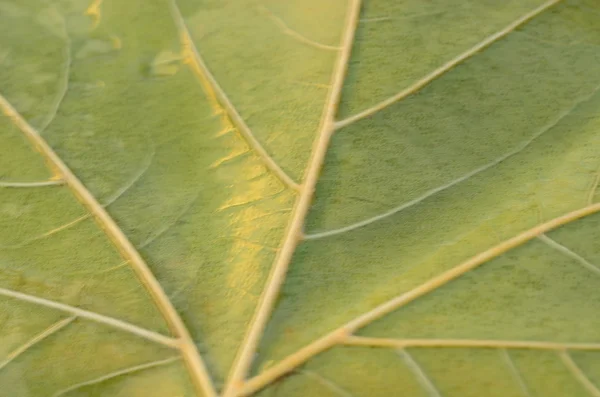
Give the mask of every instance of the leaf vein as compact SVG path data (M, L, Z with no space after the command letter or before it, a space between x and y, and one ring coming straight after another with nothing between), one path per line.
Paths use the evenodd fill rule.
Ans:
M307 370L300 370L296 372L298 372L314 379L336 393L338 395L344 397L352 397L352 394L347 391L332 381L315 372Z
M502 348L501 351L502 356L517 382L523 393L525 397L532 397L531 393L523 377L518 369L515 364L509 352L504 348Z
M567 351L562 351L558 353L560 358L568 369L572 374L589 393L594 397L600 397L600 390L591 381L579 367L568 353Z
M72 391L88 386L98 384L117 377L142 371L148 369L162 366L170 364L180 359L180 357L172 357L170 358L164 359L133 366L109 373L99 377L72 385L53 394L53 397L60 397Z
M307 240L324 238L351 231L371 224L387 218L415 205L416 205L433 196L500 164L506 160L522 152L543 135L557 125L566 117L570 115L574 110L594 97L600 90L600 84L593 89L591 93L580 98L575 101L572 107L560 113L558 117L543 127L537 132L510 151L497 158L491 162L475 169L462 176L442 185L428 191L422 195L414 199L383 213L347 226L326 231L313 233L304 235Z
M183 47L185 52L184 57L199 79L203 88L207 95L213 102L217 114L221 113L226 114L231 118L237 127L237 129L244 138L249 146L261 157L267 168L273 172L282 182L285 185L297 191L301 187L284 171L283 171L254 135L220 85L210 71L197 49L192 39L184 19L175 0L170 0L171 13L175 23L179 30Z
M562 0L550 0L533 10L522 16L503 29L495 33L433 71L407 88L385 100L365 110L335 123L336 129L340 129L357 121L370 116L391 105L415 93L459 64L506 36L517 28L539 15Z
M124 258L129 261L132 268L151 296L155 304L172 330L178 337L178 347L186 363L195 386L204 393L206 397L215 397L216 393L213 385L204 363L183 321L152 272L142 257L105 209L40 135L13 107L4 96L0 95L0 107L5 113L25 135L53 167L58 171L73 193L90 212ZM147 334L144 330L139 329L142 333Z
M177 340L149 330L112 317L89 311L65 304L47 299L19 292L4 288L0 288L0 295L50 308L64 312L102 324L104 324L139 336L150 341L174 348L178 347Z
M599 268L565 246L552 239L546 235L543 234L538 236L538 238L550 247L575 260L582 265L582 266L600 276L600 268Z
M411 371L417 378L419 382L426 391L430 397L442 397L439 391L436 387L433 382L426 373L406 350L407 349L400 349L396 352L399 354L403 361Z
M46 181L30 182L6 182L0 181L0 187L9 188L22 188L41 187L63 185L65 181L58 179L51 179Z
M239 396L246 396L262 388L270 382L291 371L314 356L329 349L337 344L343 343L353 332L398 309L413 301L434 291L453 280L508 251L525 243L546 232L589 215L600 212L600 202L568 213L541 224L523 232L514 237L484 251L443 273L428 280L409 291L401 294L377 306L373 309L341 326L283 359L279 363L249 380L240 389Z
M349 4L346 23L342 37L342 49L339 53L337 62L332 74L332 82L324 108L321 123L304 178L302 189L297 197L291 219L286 232L281 249L278 254L272 267L267 283L245 337L235 359L227 382L225 387L224 396L229 397L237 395L251 364L262 333L275 303L284 280L293 255L300 240L304 223L327 151L334 127L334 120L341 96L342 88L351 52L355 32L360 14L361 0L352 0Z
M326 50L337 51L341 49L340 47L324 44L310 39L298 32L290 28L285 21L281 18L277 16L270 10L268 8L263 6L258 6L259 10L266 14L280 29L283 33L299 41L300 42L316 48Z
M28 350L42 341L51 335L59 331L63 328L70 324L72 321L76 319L76 316L73 316L60 320L54 323L50 326L29 340L21 346L13 351L8 356L4 361L0 362L0 370L1 370L17 358Z

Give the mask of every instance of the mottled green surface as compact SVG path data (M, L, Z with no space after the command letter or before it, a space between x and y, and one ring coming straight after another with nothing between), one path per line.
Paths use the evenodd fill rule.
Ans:
M598 201L597 183L600 175L600 6L596 0L564 0L427 84L422 90L334 133L304 228L309 237L351 226L384 213L390 214L363 227L300 242L256 355L251 376L257 375L335 328L501 242L543 222ZM0 93L37 130L104 207L147 262L194 338L218 391L223 387L284 237L297 193L284 186L230 123L190 59L167 0L47 0L0 0ZM179 0L177 4L199 53L258 141L291 178L301 183L325 107L349 1ZM359 336L402 339L484 339L571 343L600 343L600 215L591 215L546 234L553 240L533 239L357 331ZM143 284L67 186L6 188L1 183L46 181L56 175L11 119L0 113L0 288L29 294L123 320L164 335L170 332ZM600 389L600 351L568 352L580 372L573 373L558 352L527 349L412 347L405 349L339 346L316 356L257 393L262 397L386 397L585 397ZM89 381L63 396L191 397L197 394L176 351L123 331L78 318L2 367L1 363L29 340L69 315L12 298L0 297L0 397L46 397ZM402 90L537 7L542 1L364 0L336 118L343 119L371 107ZM149 362L155 367L126 372Z

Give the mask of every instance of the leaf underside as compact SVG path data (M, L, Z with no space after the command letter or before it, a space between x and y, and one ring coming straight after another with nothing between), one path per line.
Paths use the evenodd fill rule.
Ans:
M600 396L600 213L600 4L594 0L509 0L505 1L243 0L0 0L0 387L0 397L91 396L259 396L570 397Z

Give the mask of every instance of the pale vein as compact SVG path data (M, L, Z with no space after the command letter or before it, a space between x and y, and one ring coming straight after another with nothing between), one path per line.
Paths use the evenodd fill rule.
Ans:
M180 359L180 357L171 357L171 358L150 362L130 367L109 373L91 380L86 381L75 384L67 388L61 390L52 395L56 397L62 396L70 392L84 387L101 383L115 378L121 376L143 371L143 370L153 368L170 364Z
M118 319L82 309L51 300L22 293L8 289L0 288L0 295L39 305L64 312L102 324L104 324L127 332L157 343L174 348L178 347L177 340L137 326Z
M67 30L66 23L63 16L55 8L54 10L61 21L65 43L65 58L63 76L61 85L59 88L58 93L51 110L43 124L39 129L40 133L46 130L55 118L68 90L68 87L70 75L70 70L72 61L71 50L71 40Z
M340 396L345 397L352 397L352 395L341 387L332 381L324 377L317 373L311 371L305 370L299 370L297 372L305 375L314 379Z
M427 392L430 397L442 397L440 393L433 383L433 381L429 378L425 372L405 349L399 349L398 353L404 362L411 371L416 376L420 383Z
M537 237L546 244L556 250L573 259L587 269L600 276L600 268L599 268L565 246L557 242L546 235L541 235Z
M506 349L502 348L501 351L502 356L512 373L520 387L526 397L532 397L528 387L520 372L516 366L510 354Z
M259 9L265 13L281 30L285 34L303 43L316 48L320 49L336 51L340 50L340 47L329 45L323 44L316 41L310 39L306 37L300 33L290 28L283 19L277 16L271 11L267 8L263 6L259 6Z
M570 356L567 351L562 351L558 353L561 359L565 365L576 379L580 382L591 395L595 397L600 397L600 391L590 380L577 365Z
M309 240L328 237L360 228L390 217L406 209L418 204L435 195L471 178L472 177L498 165L508 159L520 153L527 148L539 138L558 124L566 117L572 113L577 107L593 98L600 90L600 86L598 84L590 94L576 100L572 107L560 113L556 119L543 127L537 132L512 150L497 158L491 162L475 169L456 179L450 182L430 190L418 197L386 212L341 228L320 232L305 235L304 238Z
M509 34L517 28L556 4L562 0L550 0L535 9L524 15L503 29L488 37L473 47L454 58L427 75L409 87L403 90L397 94L385 100L370 108L349 117L336 123L336 129L342 128L359 120L370 116L376 113L392 104L401 100L415 93L434 80L483 49Z
M68 325L74 320L76 319L76 316L72 316L67 318L60 320L56 322L29 340L21 346L9 354L7 358L4 361L0 362L0 370L1 370L18 357L31 348L51 335L57 332Z

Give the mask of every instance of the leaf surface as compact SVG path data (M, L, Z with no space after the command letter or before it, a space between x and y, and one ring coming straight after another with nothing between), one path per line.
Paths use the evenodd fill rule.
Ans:
M600 178L600 7L594 0L460 1L224 1L4 0L0 6L0 356L0 396L325 396L525 397L600 396L600 300L597 293L600 271L598 182Z

